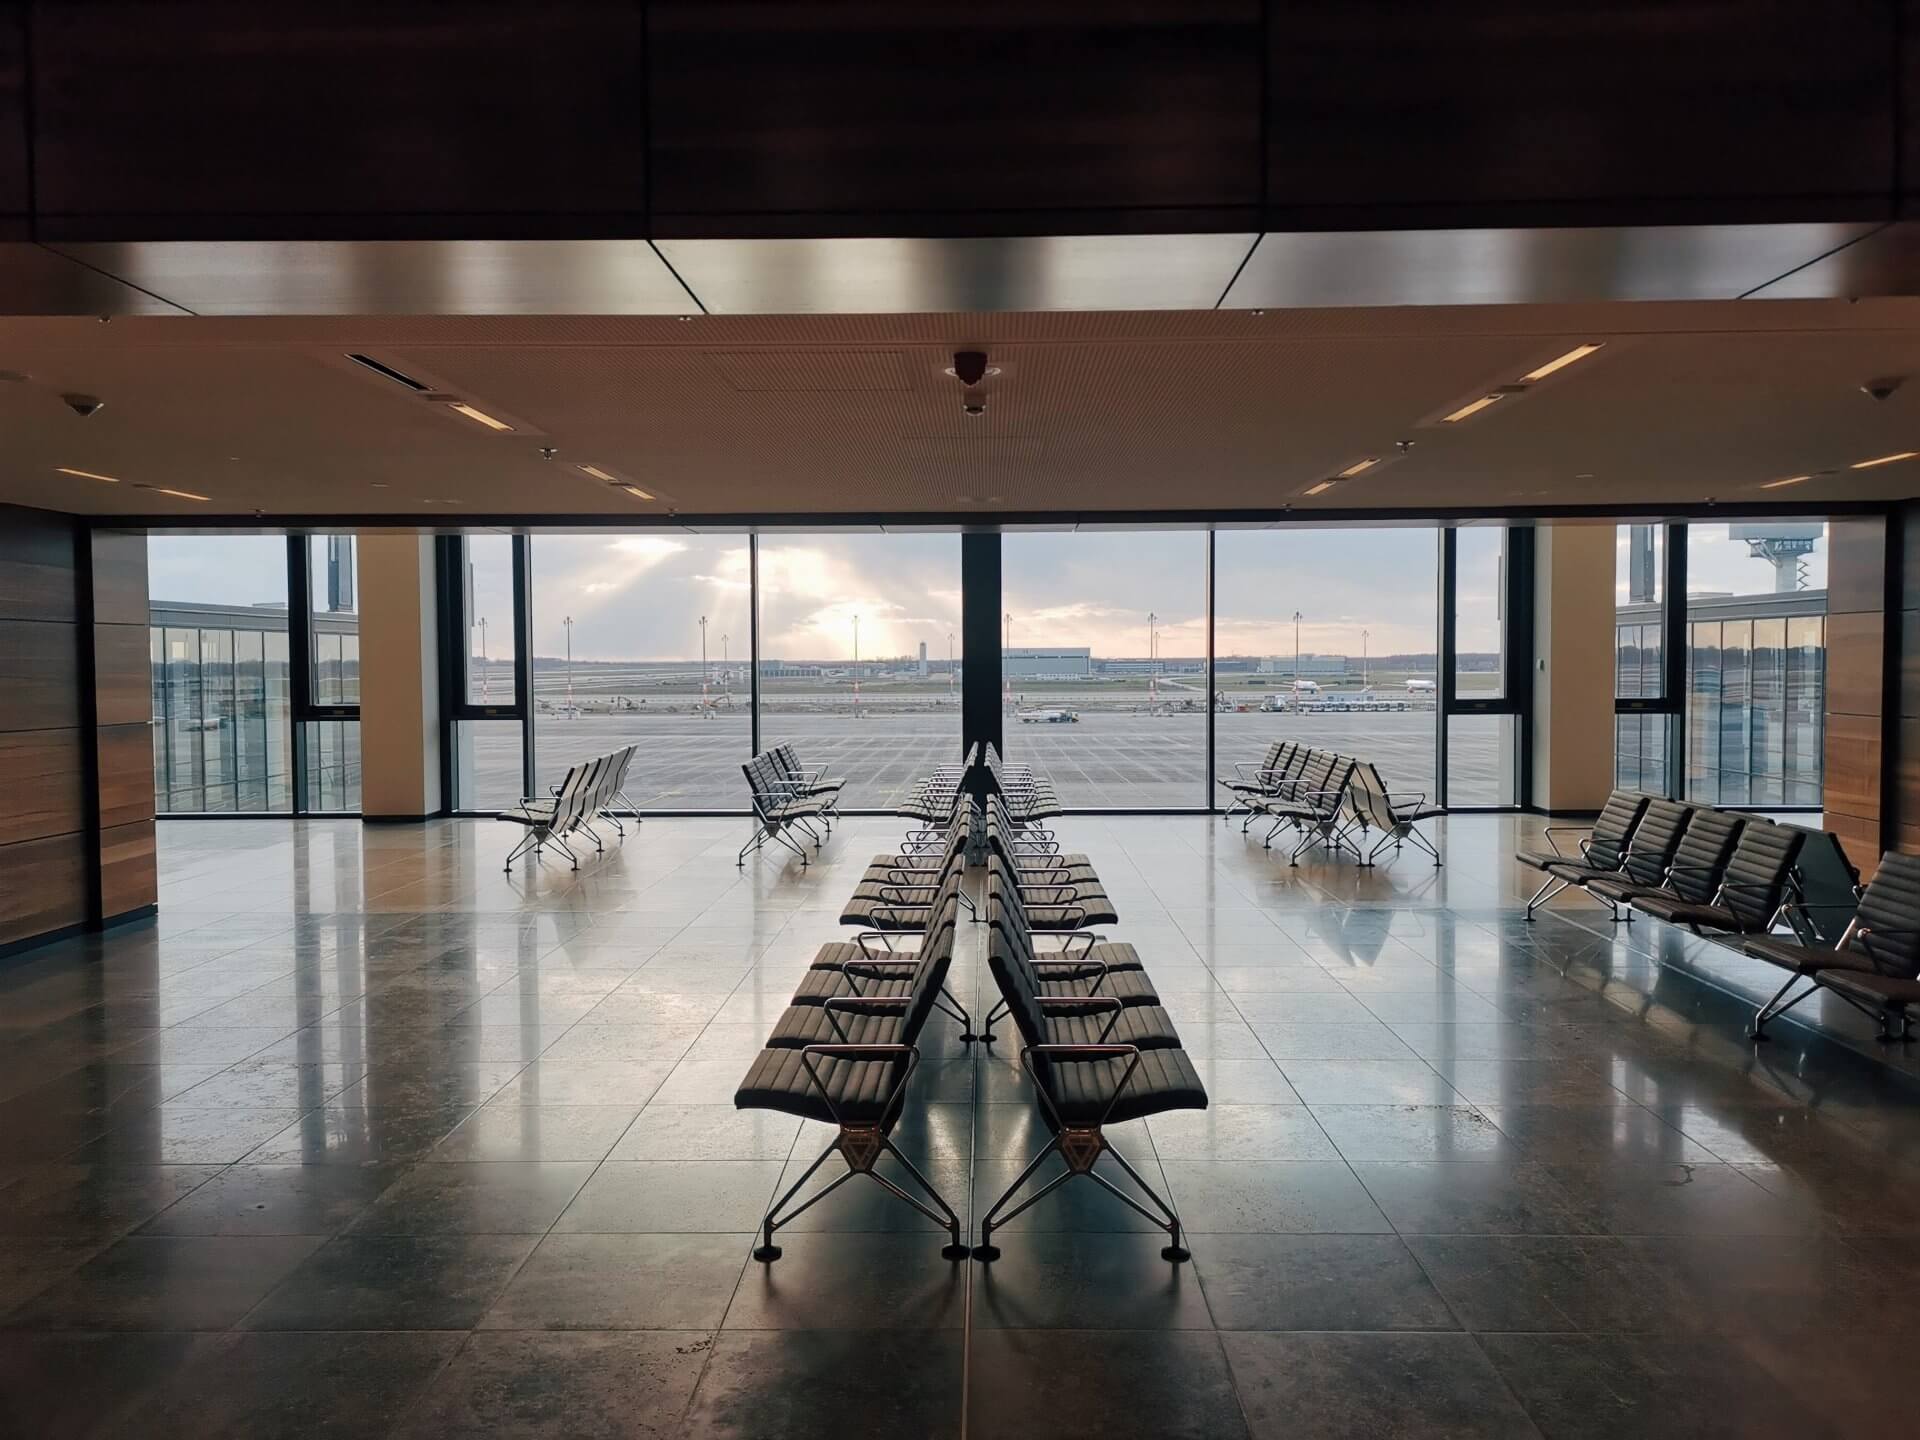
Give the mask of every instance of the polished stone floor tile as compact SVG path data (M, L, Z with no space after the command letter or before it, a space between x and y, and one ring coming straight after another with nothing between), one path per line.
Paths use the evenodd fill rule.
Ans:
M533 1249L537 1237L514 1235L461 1235L430 1237L338 1237L304 1260L246 1319L247 1328L269 1330L467 1330L477 1324Z
M314 1166L285 1163L240 1164L227 1168L145 1224L139 1233L150 1235L197 1236L240 1235L332 1235L353 1221L399 1176L399 1166Z
M778 1262L749 1259L763 1210L834 1138L831 1126L733 1107L735 1088L869 859L898 842L897 821L848 817L807 870L772 857L735 869L744 821L659 818L584 863L499 875L505 828L466 820L407 830L338 821L164 824L159 920L47 948L0 974L0 1435L929 1435L1046 1433L1100 1435L1878 1434L1907 1408L1908 1353L1920 1334L1920 1059L1876 1046L1849 1016L1805 1006L1756 1049L1741 1034L1765 976L1714 942L1648 923L1626 930L1571 895L1530 924L1517 915L1530 878L1507 858L1538 821L1463 815L1436 824L1447 867L1406 854L1369 872L1310 850L1298 868L1217 819L1079 816L1060 822L1063 846L1091 853L1124 918L1110 938L1136 943L1210 1093L1211 1107L1112 1126L1107 1137L1180 1212L1192 1262L1163 1260L1164 1235L1096 1184L1076 1179L996 1233L993 1263L942 1258L943 1229L857 1175L781 1230ZM1008 1021L990 1051L941 1017L921 1037L922 1062L892 1140L956 1208L967 1233L1049 1136ZM978 1017L996 999L981 926L962 926L948 985ZM802 1198L844 1171L831 1155Z
M138 1414L138 1434L166 1440L297 1440L321 1434L346 1440L382 1440L458 1348L459 1334L257 1334L226 1335L211 1343Z
M117 1165L70 1163L25 1166L0 1192L0 1235L106 1240L116 1238L153 1217L219 1174L219 1167L200 1165Z
M1352 1170L1342 1162L1166 1162L1163 1167L1184 1225L1195 1233L1385 1233L1392 1228Z
M1545 1167L1524 1162L1496 1160L1471 1162L1356 1163L1353 1168L1360 1181L1396 1230L1403 1234L1585 1234L1599 1231L1578 1190L1565 1189Z
M704 1332L538 1333L479 1333L467 1337L459 1352L426 1389L394 1434L395 1440L574 1440L675 1435L707 1360L712 1341Z
M1219 1340L1212 1332L1162 1333L1119 1330L1098 1331L1001 1329L979 1331L973 1339L969 1401L972 1434L986 1436L1033 1433L1036 1416L1045 1416L1044 1433L1056 1440L1099 1440L1122 1435L1154 1436L1158 1440L1232 1440L1249 1434Z
M494 1233L543 1233L551 1227L594 1171L592 1163L560 1162L422 1162L406 1172L351 1226L354 1233L376 1235L419 1235Z
M718 1329L744 1270L753 1241L748 1235L695 1234L691 1235L632 1234L626 1235L551 1235L541 1242L481 1324L482 1329Z
M687 1416L684 1433L691 1440L841 1440L853 1436L912 1436L935 1440L959 1440L963 1338L959 1331L862 1331L817 1330L727 1331L716 1337Z
M609 1162L599 1166L554 1225L555 1233L658 1233L739 1232L751 1230L761 1221L784 1169L783 1161Z
M1206 1111L1175 1111L1151 1118L1147 1123L1158 1158L1164 1162L1187 1160L1269 1161L1337 1161L1341 1156L1308 1107L1296 1105L1210 1105Z
M324 1240L320 1237L242 1237L186 1238L134 1236L117 1242L5 1319L8 1326L32 1329L163 1330L222 1330L234 1325Z
M1210 1324L1201 1286L1190 1264L1172 1264L1160 1255L1168 1240L1161 1232L1104 1235L1093 1232L1027 1232L1011 1229L993 1236L1003 1255L992 1263L975 1265L973 1323L976 1329L1163 1330L1207 1329Z
M942 1257L942 1239L936 1234L863 1234L856 1237L784 1229L775 1237L783 1255L774 1262L750 1261L723 1322L728 1330L949 1330L961 1327L965 1316L969 1261ZM847 1244L857 1244L861 1262L847 1264Z
M1194 1234L1190 1242L1214 1323L1220 1330L1359 1331L1458 1329L1451 1311L1403 1240L1392 1235L1296 1234Z
M1540 1434L1474 1340L1463 1335L1227 1333L1221 1337L1254 1440L1277 1440L1281 1437L1391 1437L1395 1440L1479 1440L1483 1436L1527 1440Z
M437 1161L597 1162L604 1159L640 1114L636 1107L624 1105L489 1105L472 1112L429 1152L428 1158Z
M785 1159L794 1149L800 1120L768 1111L738 1111L732 1105L676 1106L656 1103L647 1105L605 1158L612 1161L680 1161Z

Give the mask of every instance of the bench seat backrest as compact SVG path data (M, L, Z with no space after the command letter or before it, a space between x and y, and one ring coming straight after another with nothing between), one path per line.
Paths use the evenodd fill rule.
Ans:
M1859 901L1856 931L1850 949L1869 958L1878 971L1908 979L1920 974L1920 857L1890 852L1882 858L1881 864Z
M1641 820L1635 829L1620 869L1633 884L1655 887L1662 885L1693 814L1691 807L1667 799L1654 799L1648 803Z
M1687 903L1708 904L1719 890L1727 865L1744 824L1744 816L1700 806L1695 809L1674 853L1667 888Z
M1756 817L1747 818L1724 874L1719 903L1737 919L1741 933L1765 933L1785 897L1793 867L1806 833L1794 826L1784 826Z
M1586 863L1600 869L1618 869L1623 859L1629 842L1649 802L1649 797L1637 791L1616 789L1610 795L1591 831L1586 851Z

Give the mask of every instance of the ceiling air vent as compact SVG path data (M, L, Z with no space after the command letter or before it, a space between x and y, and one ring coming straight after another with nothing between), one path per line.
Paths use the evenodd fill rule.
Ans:
M361 366L403 386L414 392L424 394L429 391L430 386L365 354L357 353L350 353L345 357Z

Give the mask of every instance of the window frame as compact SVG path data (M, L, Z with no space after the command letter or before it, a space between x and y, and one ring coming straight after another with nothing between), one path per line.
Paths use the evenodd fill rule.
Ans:
M1496 697L1460 697L1457 685L1457 620L1458 524L1440 526L1438 674L1440 701L1437 707L1436 772L1442 808L1459 813L1517 813L1532 809L1532 679L1534 648L1533 611L1534 535L1531 526L1503 525L1505 562L1502 627L1502 693ZM1515 720L1513 803L1493 805L1453 804L1449 768L1449 734L1452 717L1513 716Z

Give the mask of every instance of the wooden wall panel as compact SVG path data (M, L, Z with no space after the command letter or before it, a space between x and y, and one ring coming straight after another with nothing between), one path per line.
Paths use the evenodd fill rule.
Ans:
M148 820L103 830L100 835L99 864L100 911L103 918L112 919L155 905L157 901L157 857L154 821Z
M90 841L86 834L69 834L22 842L0 849L0 868L4 869L6 883L0 886L0 946L10 945L85 922L89 917Z
M1754 205L1749 219L1784 219L1754 203L1771 194L1867 197L1888 184L1894 155L1894 91L1888 82L1895 27L1889 7L1866 0L1688 0L1596 5L1580 0L1482 0L1474 5L1409 4L1404 0L1344 0L1337 5L1271 6L1267 84L1269 215L1275 229L1303 211L1428 206L1432 224L1586 223L1609 202ZM1460 218L1466 196L1500 207L1504 221ZM1792 126L1765 125L1776 109Z
M1895 708L1890 792L1890 843L1905 853L1920 853L1920 505L1908 504L1897 511L1893 519L1899 571L1894 591L1900 612L1889 618L1896 627L1893 647L1897 669L1897 682L1889 701Z
M76 832L85 822L84 750L81 731L70 728L0 733L0 848L23 841Z
M97 731L97 766L99 793L99 823L102 830L155 818L154 773L151 725L143 724L100 726Z
M15 507L0 507L0 619L73 624L78 619L77 560L73 527L64 518Z
M645 231L645 8L631 0L545 0L535 8L515 0L332 0L326 5L261 6L254 0L66 0L35 8L34 134L40 215L55 230L84 217L127 217L125 226L94 225L104 236L316 238L368 233L367 215L385 218L374 230L391 238L580 231L580 216L599 229L628 214L625 234Z
M148 626L96 625L94 629L95 699L97 724L106 726L151 722L152 708L151 653Z
M1889 814L1888 793L1898 757L1888 753L1897 718L1893 713L1901 687L1888 662L1889 626L1898 626L1898 616L1888 612L1890 555L1897 555L1898 532L1881 517L1835 520L1829 523L1829 596L1823 801L1826 825L1838 835L1853 861L1869 879L1898 829L1898 813Z
M1159 212L1155 230L1250 228L1260 207L1262 6L1255 0L1057 0L1042 6L1007 0L943 7L860 0L784 5L757 0L664 0L649 14L649 92L656 233L701 233L681 217L706 217L708 233L817 233L843 215L839 233L1082 233L1110 228L1114 214Z
M79 658L76 647L76 627L68 624L0 620L0 730L70 729L80 725Z
M92 550L93 618L96 624L111 624L147 627L149 612L147 537L143 533L96 531L91 536Z

